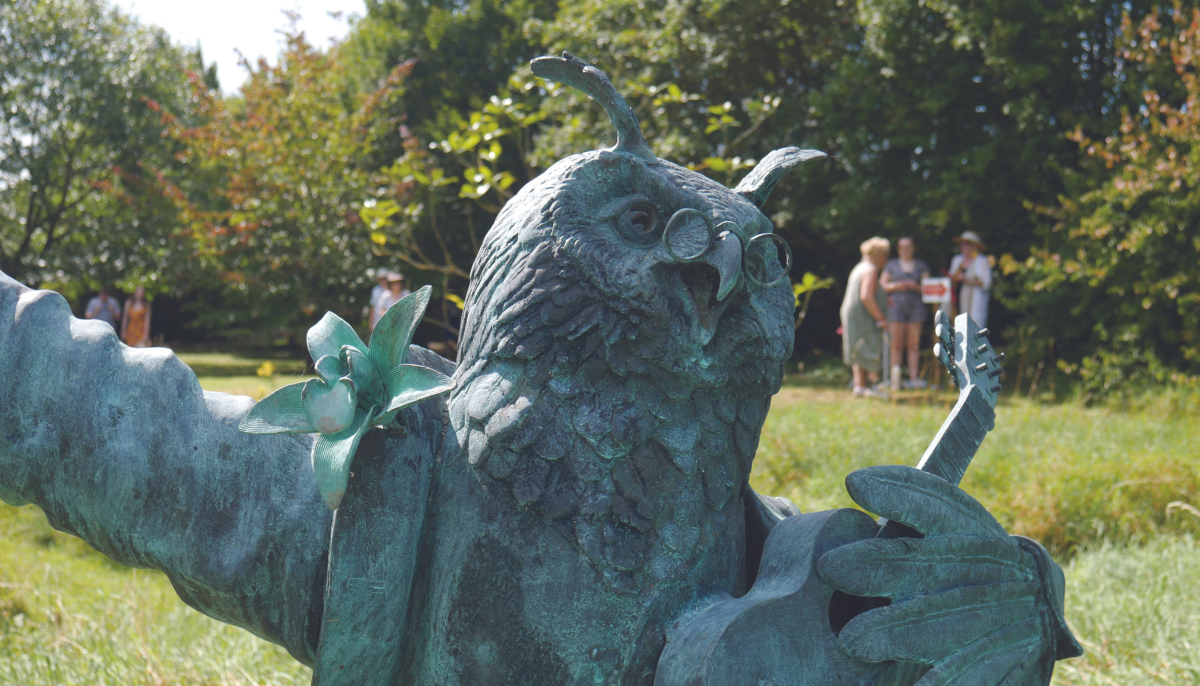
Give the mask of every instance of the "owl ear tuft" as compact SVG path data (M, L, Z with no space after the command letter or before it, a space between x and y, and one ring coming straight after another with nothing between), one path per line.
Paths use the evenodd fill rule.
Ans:
M733 191L743 196L759 207L763 206L778 180L787 172L809 160L827 157L826 153L815 150L802 150L793 146L772 151L760 161L754 168L738 185Z
M534 74L545 79L561 83L582 91L602 106L617 132L617 143L613 150L629 153L648 160L656 159L642 133L636 115L603 72L568 52L564 51L561 56L545 56L532 59L531 67Z

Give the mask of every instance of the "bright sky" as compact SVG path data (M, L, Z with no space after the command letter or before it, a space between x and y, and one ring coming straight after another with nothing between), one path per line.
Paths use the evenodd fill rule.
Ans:
M343 38L347 33L349 14L365 15L364 0L204 0L199 2L183 0L115 0L115 4L144 23L162 27L178 43L188 46L200 45L206 65L216 62L221 89L226 93L233 93L246 79L246 70L238 65L237 49L253 64L262 55L274 64L281 48L281 31L287 27L288 21L282 10L296 11L302 16L299 25L314 46L325 47L331 37ZM329 12L342 12L339 20L329 16Z

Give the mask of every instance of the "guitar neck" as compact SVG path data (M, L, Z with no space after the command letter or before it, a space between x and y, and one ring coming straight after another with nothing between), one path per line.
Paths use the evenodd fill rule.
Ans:
M987 433L994 428L995 412L976 385L971 385L961 391L957 402L919 462L917 468L941 477L957 486ZM912 537L916 534L909 527L894 521L881 519L877 537L884 538Z
M987 433L994 428L995 413L978 386L972 384L962 391L956 404L919 462L917 468L941 477L957 486Z
M952 380L961 389L956 404L918 463L917 468L945 479L956 486L960 483L969 465L987 434L996 425L994 407L1000 387L995 379L1003 370L998 366L1004 355L991 354L990 346L986 342L987 330L978 328L965 314L959 316L953 330L943 312L937 312L935 331L938 341L934 353L946 366ZM878 536L886 538L915 535L907 526L882 519Z

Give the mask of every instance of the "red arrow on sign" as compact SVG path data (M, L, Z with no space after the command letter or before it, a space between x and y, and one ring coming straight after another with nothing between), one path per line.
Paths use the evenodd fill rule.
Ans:
M934 284L923 285L923 295L929 297L942 297L947 293L947 289L943 284L938 283Z

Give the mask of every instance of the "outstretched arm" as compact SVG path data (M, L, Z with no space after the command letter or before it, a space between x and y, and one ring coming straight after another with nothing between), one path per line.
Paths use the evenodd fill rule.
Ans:
M126 348L106 323L73 319L66 302L55 292L30 290L0 273L0 497L10 504L39 504L55 528L74 534L113 559L132 566L163 570L185 602L210 616L241 627L287 648L298 661L313 665L318 640L331 515L319 496L309 459L311 436L252 436L238 432L238 422L252 404L249 398L202 392L194 373L167 350Z

